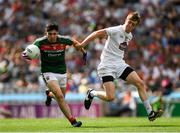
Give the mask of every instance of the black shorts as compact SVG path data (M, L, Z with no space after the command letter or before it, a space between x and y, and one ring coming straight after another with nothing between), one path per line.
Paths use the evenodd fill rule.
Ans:
M103 83L107 82L114 81L114 77L109 75L110 76L106 76L102 77L102 81Z
M132 71L133 73L134 69L128 66L127 68L126 66L126 68L123 72L119 78L123 79L125 82L127 77Z

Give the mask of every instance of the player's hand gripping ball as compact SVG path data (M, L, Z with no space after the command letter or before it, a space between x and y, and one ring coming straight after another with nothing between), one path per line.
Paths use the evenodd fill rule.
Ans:
M25 50L22 54L22 56L25 55L23 56L28 58L29 57L31 59L35 59L39 57L40 55L40 50L36 45L30 44L32 45L28 45Z

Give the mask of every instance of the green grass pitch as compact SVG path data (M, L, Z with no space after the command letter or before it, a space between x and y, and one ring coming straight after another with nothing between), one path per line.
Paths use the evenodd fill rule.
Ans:
M113 117L104 117L100 118L77 118L83 122L83 123L82 127L78 128L76 128L72 127L66 119L62 118L58 118L54 119L53 118L39 119L0 119L0 132L92 132L96 133L103 132L180 132L180 118L176 117L177 118L160 118L156 120L153 122L149 122L147 118L143 117L133 118L117 117L111 118Z

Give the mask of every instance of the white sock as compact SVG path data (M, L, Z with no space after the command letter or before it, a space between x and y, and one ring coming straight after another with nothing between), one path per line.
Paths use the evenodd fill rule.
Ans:
M97 91L93 90L90 92L91 97L92 96L93 97L97 96Z
M144 105L148 114L150 114L150 113L152 110L152 108L149 101L147 100L143 102Z

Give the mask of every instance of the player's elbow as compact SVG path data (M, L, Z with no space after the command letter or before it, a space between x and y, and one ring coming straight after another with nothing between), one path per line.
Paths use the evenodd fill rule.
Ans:
M96 37L102 37L106 36L106 34L105 30L100 30L93 32L93 35Z

